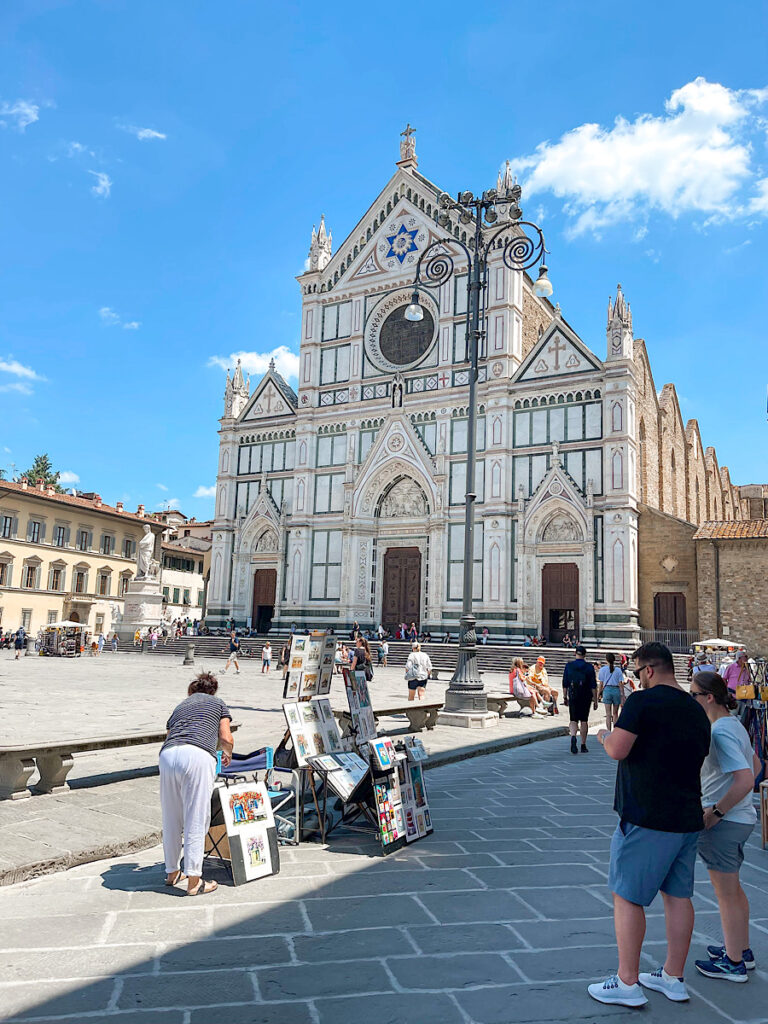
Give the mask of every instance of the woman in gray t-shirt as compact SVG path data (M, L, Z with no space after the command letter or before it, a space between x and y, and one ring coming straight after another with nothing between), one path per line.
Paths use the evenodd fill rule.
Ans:
M752 799L755 776L759 766L746 731L740 722L729 713L737 705L724 680L715 672L701 671L693 675L690 690L691 696L703 707L711 724L711 747L701 769L702 801L704 812L704 830L699 837L698 852L707 867L718 901L724 935L724 945L706 947L710 959L695 962L696 969L705 976L739 982L747 981L747 971L756 965L749 944L749 904L739 879L739 871L744 858L743 848L755 825L756 814Z
M188 696L172 712L167 723L168 734L159 756L163 842L167 885L174 885L185 879L180 867L183 846L188 895L208 894L217 888L216 882L203 882L202 871L205 837L209 828L211 797L215 777L217 747L221 748L223 765L230 762L233 745L230 723L232 716L226 704L217 696L218 680L210 673L202 672L189 685Z

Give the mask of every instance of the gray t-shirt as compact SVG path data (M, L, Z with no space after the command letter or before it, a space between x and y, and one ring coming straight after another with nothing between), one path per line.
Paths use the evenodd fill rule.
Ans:
M733 715L716 720L711 727L711 740L710 751L703 764L701 772L702 796L702 803L705 808L711 807L724 797L733 782L732 772L745 769L753 770L753 752L748 734L740 722ZM725 820L746 824L754 824L757 819L751 792L723 816Z
M215 758L218 744L219 726L221 719L228 717L231 721L232 716L226 704L218 697L199 692L189 696L174 709L169 718L166 727L169 733L162 749L176 745L187 744L199 747Z

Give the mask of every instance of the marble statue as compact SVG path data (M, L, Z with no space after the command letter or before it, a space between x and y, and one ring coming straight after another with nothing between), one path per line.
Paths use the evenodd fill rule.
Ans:
M144 533L138 544L137 551L137 569L136 578L146 578L149 574L153 557L155 542L154 536L149 525L145 524L143 528Z
M381 504L379 513L381 518L420 517L429 513L428 503L422 490L413 480L405 479L394 486L385 497Z
M546 526L542 535L542 541L549 542L559 541L564 542L580 541L583 539L579 528L571 517L564 515L556 515Z

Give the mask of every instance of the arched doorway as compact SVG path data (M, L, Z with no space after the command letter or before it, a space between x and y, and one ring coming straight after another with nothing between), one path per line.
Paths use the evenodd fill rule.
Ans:
M549 642L559 643L567 633L573 636L579 634L579 570L575 563L558 563L546 563L542 569L542 614L541 627L542 633Z
M277 573L276 569L267 568L265 569L256 569L254 573L254 579L252 605L252 626L259 633L265 633L269 631L274 613L276 595Z
M68 617L71 622L80 623L80 617L78 612L72 611Z
M392 632L399 623L404 622L408 625L413 621L419 624L420 618L421 572L421 554L418 547L396 547L387 549L384 558L382 604L382 624Z

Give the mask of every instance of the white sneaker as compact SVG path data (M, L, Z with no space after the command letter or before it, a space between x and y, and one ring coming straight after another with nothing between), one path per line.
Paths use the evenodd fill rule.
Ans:
M648 1001L639 984L627 985L621 981L617 974L602 983L596 983L588 986L588 992L590 996L601 1003L625 1005L631 1007L637 1007L645 1005Z
M689 1000L689 994L683 980L668 974L662 967L652 972L639 974L639 983L644 987L659 991L672 1001L680 1002Z

